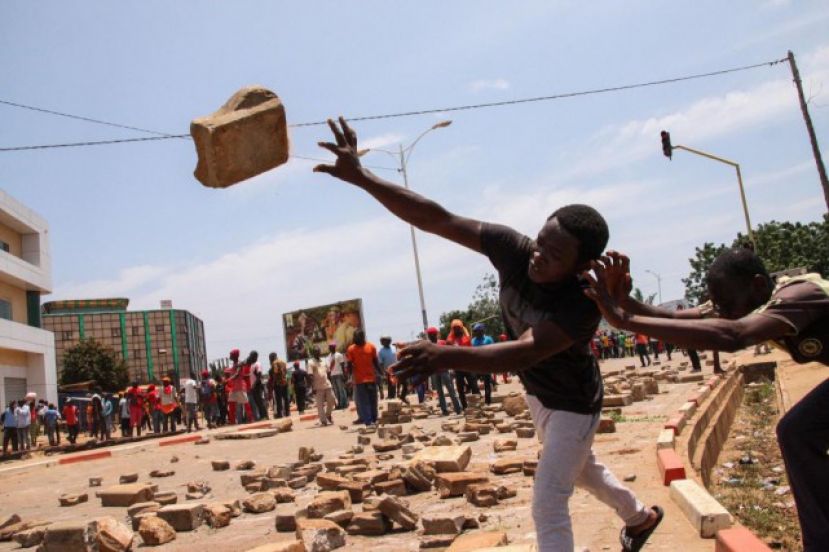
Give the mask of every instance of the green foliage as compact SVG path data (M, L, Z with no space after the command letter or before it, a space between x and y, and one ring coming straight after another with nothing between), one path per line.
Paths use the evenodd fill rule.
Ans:
M633 297L636 301L650 305L653 305L654 301L657 296L656 292L652 294L647 297L644 297L643 293L638 287L634 287L632 294Z
M810 272L817 272L825 276L829 273L829 215L824 215L823 221L808 224L772 221L758 226L755 230L755 237L759 254L769 272L776 272L795 268L804 267ZM724 243L717 246L709 242L696 249L694 258L688 260L692 269L688 277L682 280L686 287L686 298L693 304L698 304L707 293L705 276L713 260L727 247ZM748 238L739 232L730 247L736 247L748 243Z
M486 334L496 338L500 334L506 332L501 315L501 311L499 303L499 286L497 278L494 274L489 273L484 276L482 281L476 288L473 294L472 300L465 310L454 310L443 313L440 317L440 330L443 337L447 336L452 319L459 319L463 321L467 328L471 331L472 324L483 321L487 327Z
M689 260L692 270L688 277L681 280L686 287L685 297L692 305L696 305L704 301L704 298L707 294L706 276L708 269L719 254L720 254L727 248L723 243L716 247L712 242L707 242L701 247L695 248L695 257Z
M91 339L85 339L65 352L64 359L64 365L61 377L61 384L71 384L91 380L95 380L104 391L113 392L126 388L128 384L128 372L127 367L123 360L112 350Z

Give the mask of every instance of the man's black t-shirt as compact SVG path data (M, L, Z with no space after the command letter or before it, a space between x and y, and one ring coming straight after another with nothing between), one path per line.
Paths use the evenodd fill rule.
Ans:
M538 285L528 277L529 262L534 249L533 240L506 226L483 223L481 237L482 249L499 273L500 287L500 304L506 327L511 339L515 339L536 323L545 320L553 323L574 341L572 346L520 372L519 376L528 393L534 396L547 408L593 415L601 410L603 395L603 385L598 365L589 345L601 318L596 305L582 293L586 283L577 278L553 285Z

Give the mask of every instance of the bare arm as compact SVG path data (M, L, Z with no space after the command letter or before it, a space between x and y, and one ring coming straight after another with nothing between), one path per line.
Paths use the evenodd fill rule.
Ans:
M781 320L767 316L752 314L738 320L714 319L691 320L658 318L636 315L630 315L618 326L623 329L648 335L683 348L702 350L715 350L733 352L761 342L782 337L792 330L790 326Z
M519 371L529 368L540 361L572 346L573 342L557 325L551 322L542 322L525 331L517 340L479 347L454 347L440 346L427 341L422 341L411 344L399 352L401 360L391 367L395 375L404 379L413 378L421 380L436 372L454 369L480 374L500 373L506 371Z
M766 340L780 338L791 330L790 326L777 318L755 314L751 314L738 320L716 319L684 319L676 317L654 317L631 312L609 292L612 286L608 286L606 269L602 264L593 262L594 276L584 273L591 287L585 291L586 295L595 301L602 314L609 323L618 328L647 335L683 348L719 350L731 352Z
M330 118L328 122L337 143L320 142L319 145L335 154L337 159L334 165L319 165L314 168L314 172L323 172L360 187L371 195L398 218L426 232L433 233L481 253L481 222L476 220L453 214L437 203L406 188L384 180L362 166L359 159L356 134L348 125L344 119L340 117L341 130Z
M604 282L608 294L626 311L632 314L657 318L688 319L698 319L703 318L701 310L697 308L682 310L669 310L637 301L630 296L632 288L632 279L630 273L630 259L625 255L616 251L609 251L595 264L603 270Z

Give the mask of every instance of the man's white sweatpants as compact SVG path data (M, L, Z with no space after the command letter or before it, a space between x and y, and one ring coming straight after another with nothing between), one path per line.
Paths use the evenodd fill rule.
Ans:
M597 462L591 448L601 414L588 415L545 408L536 397L527 394L526 399L536 428L537 434L544 446L535 476L532 511L537 534L538 552L569 552L575 549L568 502L576 484L587 490L601 501L614 509L627 526L639 525L647 519L649 511L603 464Z

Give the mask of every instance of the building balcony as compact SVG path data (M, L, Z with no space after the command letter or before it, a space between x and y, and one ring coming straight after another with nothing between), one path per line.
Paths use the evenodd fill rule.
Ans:
M36 354L44 354L50 351L54 351L55 343L53 332L12 321L4 319L0 319L0 348L21 351Z
M36 290L42 293L51 293L52 283L48 267L39 266L35 265L7 252L0 250L0 281L4 282L19 288L30 291Z

